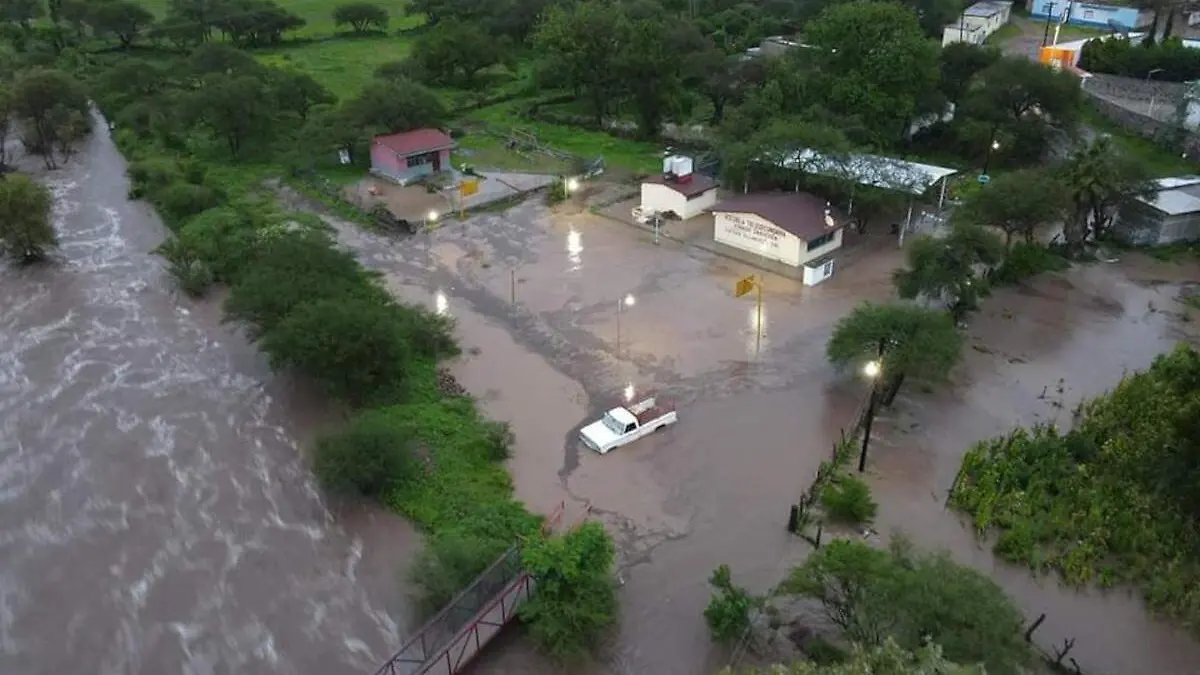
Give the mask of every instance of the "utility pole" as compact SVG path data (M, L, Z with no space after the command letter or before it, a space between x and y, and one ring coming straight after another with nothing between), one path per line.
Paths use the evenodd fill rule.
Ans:
M1046 47L1049 40L1049 31L1051 23L1053 10L1057 3L1052 0L1045 5L1047 15L1045 25L1042 47Z

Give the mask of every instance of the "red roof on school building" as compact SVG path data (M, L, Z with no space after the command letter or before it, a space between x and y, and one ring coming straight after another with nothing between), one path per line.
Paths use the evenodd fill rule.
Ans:
M405 156L421 154L452 147L456 144L450 136L439 130L430 128L424 128L411 131L375 137L374 141L400 155Z

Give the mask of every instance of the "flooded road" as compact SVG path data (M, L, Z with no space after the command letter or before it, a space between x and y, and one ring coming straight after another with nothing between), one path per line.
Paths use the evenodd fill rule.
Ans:
M318 421L337 418L318 398L271 374L262 356L221 323L215 303L195 303L177 295L152 250L165 236L160 222L144 204L128 202L124 163L106 134L99 132L65 168L43 177L56 196L55 219L62 246L57 261L25 270L0 266L0 673L15 675L73 672L124 675L334 674L370 672L397 641L399 607L394 561L406 559L419 542L404 522L378 514L350 513L336 525L304 466L298 439L308 439Z
M396 294L454 315L465 354L453 371L491 416L511 422L518 441L509 465L519 498L544 514L565 500L569 521L587 508L618 540L622 611L619 627L594 664L562 668L546 662L511 631L470 668L473 675L634 674L692 675L717 671L730 655L712 645L701 614L710 596L706 578L719 563L730 564L736 582L765 592L809 552L808 546L785 532L788 505L800 495L843 426L850 424L866 387L831 370L823 349L835 321L861 300L890 297L890 272L900 262L894 240L868 238L831 280L814 289L769 276L763 315L746 299L732 298L733 282L754 269L672 242L653 245L650 235L588 214L563 215L532 201L501 214L485 214L388 246L386 238L340 224L341 241L380 271ZM1174 279L1136 278L1129 265L1084 267L993 298L970 331L974 345L952 387L927 394L914 385L879 423L872 465L883 533L907 530L924 546L950 549L957 558L992 573L1032 620L1043 610L1050 615L1036 637L1045 647L1076 635L1075 657L1090 675L1152 672L1167 675L1196 675L1200 646L1180 631L1146 617L1139 600L1125 593L1079 593L998 564L939 502L971 442L1045 415L1041 389L1065 378L1074 397L1100 391L1188 334L1179 319L1164 311L1181 280L1199 278L1196 270L1182 269ZM605 456L580 451L575 439L580 426L624 399L626 389L664 392L680 405L679 425ZM761 349L756 351L756 327L764 327Z

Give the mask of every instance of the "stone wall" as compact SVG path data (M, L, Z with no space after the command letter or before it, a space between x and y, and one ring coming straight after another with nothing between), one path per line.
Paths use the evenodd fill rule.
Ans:
M1168 104L1172 110L1182 98L1184 91L1183 83L1132 78L1106 74L1091 73L1083 82L1083 90L1102 96L1144 102L1155 101L1160 104Z

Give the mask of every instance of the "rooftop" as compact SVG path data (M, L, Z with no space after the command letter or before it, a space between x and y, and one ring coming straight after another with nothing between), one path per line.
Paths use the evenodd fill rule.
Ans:
M703 193L716 187L716 182L711 178L705 175L693 173L690 181L682 183L666 179L661 174L649 177L643 181L648 183L664 185L688 198L694 197Z
M964 10L964 15L976 17L989 17L1011 9L1011 3L988 0L975 3Z
M1200 212L1200 176L1179 176L1160 179L1156 182L1161 189L1150 198L1140 198L1141 201L1170 216Z
M846 225L846 217L826 200L813 194L801 192L773 192L769 193L753 193L735 196L720 202L712 208L712 212L741 213L750 213L769 221L776 226L806 241L810 241ZM832 228L826 221L827 210L832 219Z
M374 141L400 155L404 156L431 152L454 147L455 143L451 137L440 130L429 128L424 128L410 131L375 137Z
M925 192L936 183L946 177L958 172L954 169L874 155L853 155L843 158L825 156L811 149L805 149L783 159L780 163L784 167L827 176L852 178L860 184L919 195Z

